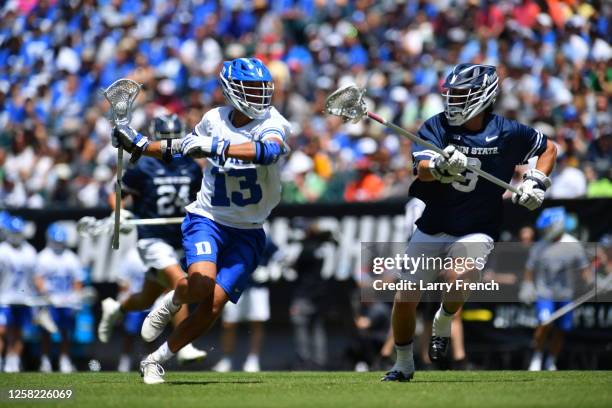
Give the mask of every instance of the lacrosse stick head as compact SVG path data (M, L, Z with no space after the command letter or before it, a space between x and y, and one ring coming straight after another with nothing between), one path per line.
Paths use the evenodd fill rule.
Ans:
M353 84L351 84L337 90L327 97L325 108L325 112L332 115L341 117L344 122L349 122L356 123L360 121L363 116L367 113L367 107L364 99L365 89L362 89Z
M103 94L110 104L111 108L112 121L116 125L128 125L131 119L132 107L133 103L137 96L142 85L130 79L123 78L116 81L103 91Z

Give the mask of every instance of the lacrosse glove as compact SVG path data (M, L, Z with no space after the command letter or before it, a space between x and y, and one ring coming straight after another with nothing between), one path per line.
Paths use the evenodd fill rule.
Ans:
M116 148L122 147L131 154L130 162L135 163L146 149L150 142L147 137L139 133L134 129L127 125L118 125L113 128L112 137L112 145Z

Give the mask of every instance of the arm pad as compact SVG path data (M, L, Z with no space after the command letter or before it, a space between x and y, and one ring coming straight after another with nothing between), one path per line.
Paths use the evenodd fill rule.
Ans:
M255 157L253 163L257 164L268 165L274 163L286 152L286 148L282 145L275 141L270 140L266 140L262 141L255 141Z

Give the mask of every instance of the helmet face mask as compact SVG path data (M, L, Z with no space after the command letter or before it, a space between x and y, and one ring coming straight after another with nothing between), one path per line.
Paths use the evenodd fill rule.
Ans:
M225 62L222 70L220 74L220 79L224 96L228 102L235 108L251 119L260 119L264 117L268 111L270 107L274 90L274 84L270 73L263 63L257 59L251 58L240 58L235 60Z
M476 116L494 103L499 92L499 80L496 72L495 67L487 65L471 64L458 64L447 77L443 85L444 91L442 95L445 99L445 115L449 123L453 126L460 126L469 120Z
M183 124L175 113L171 115L162 115L154 118L150 125L150 135L155 140L181 138L183 135Z

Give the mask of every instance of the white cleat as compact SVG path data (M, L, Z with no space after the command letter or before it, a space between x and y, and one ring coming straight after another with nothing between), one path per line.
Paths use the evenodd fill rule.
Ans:
M207 352L196 348L190 343L178 351L177 356L177 360L179 364L184 364L190 362L203 360L207 356Z
M140 368L141 376L145 384L159 384L164 383L163 377L165 373L164 368L158 363L148 359L141 361Z
M232 369L232 364L230 359L226 357L224 357L216 364L212 368L213 371L221 373L230 372Z
M59 371L62 373L67 374L72 373L76 371L69 357L65 355L61 355L63 356L60 356L59 365Z
M4 372L7 373L16 373L20 372L20 366L21 364L19 356L18 356L14 354L10 354L6 356L6 358L4 368Z
M248 372L260 372L260 368L259 359L257 356L253 355L249 355L246 360L243 366L243 371Z
M532 358L528 370L531 371L541 371L542 367L542 360L538 358Z
M181 305L175 305L172 300L175 291L170 291L164 296L159 304L152 309L146 317L141 328L141 336L145 341L150 342L154 341L163 331L166 326L170 321L174 314L180 309Z
M99 340L103 343L107 343L109 340L113 330L115 324L123 315L120 309L120 303L115 300L111 298L107 298L102 301L102 316L100 322L98 326L98 336Z
M41 362L40 366L39 371L43 373L50 373L53 371L51 363L48 357L49 356L43 355L41 358Z

